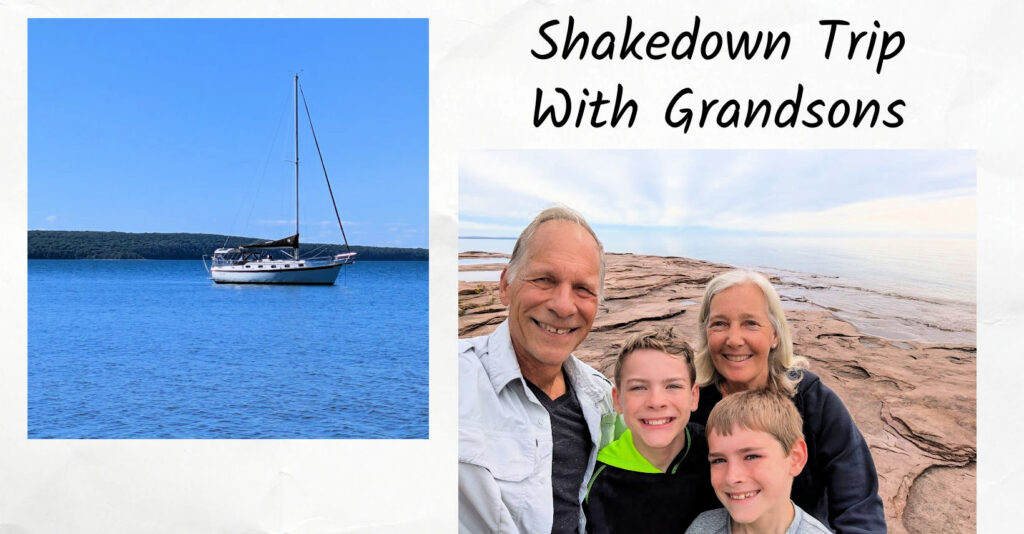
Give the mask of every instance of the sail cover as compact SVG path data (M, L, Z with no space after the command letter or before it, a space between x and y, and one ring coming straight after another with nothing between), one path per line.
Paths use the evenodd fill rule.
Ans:
M243 245L239 248L286 248L284 247L297 248L299 245L299 233L291 236L273 241L260 242Z

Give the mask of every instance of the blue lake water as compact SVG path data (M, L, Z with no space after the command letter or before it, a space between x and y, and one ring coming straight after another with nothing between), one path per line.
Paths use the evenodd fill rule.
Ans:
M428 438L428 262L359 262L342 270L335 286L217 285L210 280L200 261L32 260L28 262L28 438Z

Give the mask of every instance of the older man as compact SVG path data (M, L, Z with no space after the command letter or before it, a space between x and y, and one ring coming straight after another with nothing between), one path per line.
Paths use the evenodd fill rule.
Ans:
M570 354L585 339L593 324L603 287L604 269L603 248L584 218L569 208L557 207L542 211L521 234L500 280L500 299L508 308L508 317L492 334L460 341L459 368L459 517L460 533L583 533L585 521L580 506L599 448L611 441L615 419L608 379Z

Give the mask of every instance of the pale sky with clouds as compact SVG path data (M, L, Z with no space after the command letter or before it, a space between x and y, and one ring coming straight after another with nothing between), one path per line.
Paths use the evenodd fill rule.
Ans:
M582 151L554 150L546 151L473 151L460 154L460 236L515 236L538 211L556 202L578 209L596 227L704 228L732 232L764 232L810 236L973 237L976 232L975 156L973 151L874 150L854 151L718 150L696 151Z

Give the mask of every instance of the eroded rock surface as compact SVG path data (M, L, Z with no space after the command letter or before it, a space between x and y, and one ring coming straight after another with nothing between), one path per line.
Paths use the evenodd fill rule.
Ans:
M797 308L786 310L797 353L810 359L812 370L841 397L870 446L879 474L880 493L885 505L889 530L893 533L975 532L976 392L975 346L897 341L866 335L829 312ZM697 328L697 309L707 281L730 266L680 258L608 253L605 297L590 335L574 354L610 377L616 351L627 334L658 326L671 326L695 343ZM467 337L488 334L505 318L506 313L498 298L498 282L459 282L459 337Z

